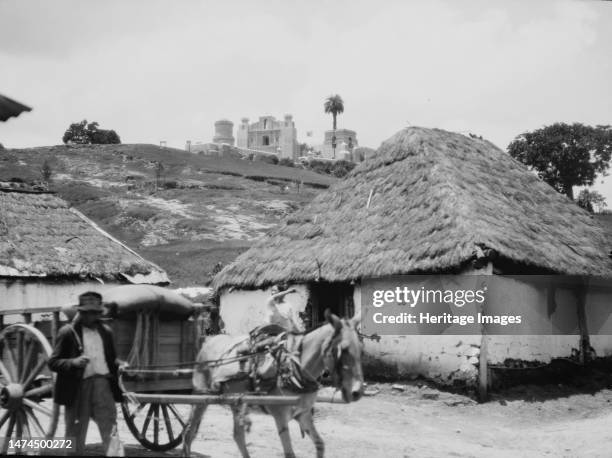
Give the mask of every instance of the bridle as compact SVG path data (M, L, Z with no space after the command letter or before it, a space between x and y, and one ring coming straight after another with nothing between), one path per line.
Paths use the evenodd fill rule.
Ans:
M350 371L352 366L346 362L347 357L351 357L349 351L349 346L343 347L342 329L336 330L323 352L326 363L330 358L332 364L325 364L326 371L331 374L333 383L336 388L342 388L344 380L344 376L345 372Z

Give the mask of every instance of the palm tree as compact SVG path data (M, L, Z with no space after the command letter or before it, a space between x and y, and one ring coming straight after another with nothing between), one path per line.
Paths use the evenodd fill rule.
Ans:
M328 97L324 104L324 109L325 113L331 113L333 118L333 135L332 140L333 156L335 159L335 151L336 143L335 132L337 125L337 115L343 113L344 109L344 103L340 95L336 94Z

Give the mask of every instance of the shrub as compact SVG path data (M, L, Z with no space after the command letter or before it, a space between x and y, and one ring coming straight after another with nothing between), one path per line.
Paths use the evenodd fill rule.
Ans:
M276 165L279 163L279 159L276 155L272 154L256 154L253 160L256 161L264 162L270 164Z
M145 205L138 205L129 208L126 212L126 216L143 221L147 221L157 215L158 211L154 209Z
M65 144L71 143L76 144L120 144L121 142L117 133L113 130L98 129L99 124L96 122L88 123L86 119L78 123L72 123L64 133L62 140Z
M339 178L346 176L349 172L355 168L356 164L352 162L344 160L341 160L334 162L332 166L331 171L333 175Z
M162 183L162 187L165 189L175 189L179 187L179 185L177 181L175 180L167 180Z
M295 165L293 161L289 158L283 158L279 160L279 165L289 167L294 167Z

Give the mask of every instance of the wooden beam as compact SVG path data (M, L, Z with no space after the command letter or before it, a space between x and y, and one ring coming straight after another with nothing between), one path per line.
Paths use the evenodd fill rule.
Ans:
M60 320L60 312L58 311L54 311L52 315L51 331L52 343L54 345L55 345L56 339L58 332Z
M129 398L134 399L142 403L178 404L199 405L220 404L227 405L243 403L253 405L296 405L299 401L301 396L280 396L231 394L225 395L196 394L188 395L155 394L130 394Z
M483 323L481 327L481 341L479 357L479 402L486 402L488 399L488 390L490 385L490 381L488 363L488 341L485 323ZM493 275L493 264L489 260L488 264L477 272L478 275ZM480 313L486 314L487 295L485 293L485 299L482 303ZM484 279L478 289L482 289L487 286L487 281Z
M488 394L489 380L487 355L487 335L483 333L481 337L481 341L479 359L479 402L486 402L488 399Z
M587 324L586 309L586 300L588 288L588 279L585 279L585 284L578 286L575 292L577 310L578 324L580 335L580 349L579 360L580 364L588 363L590 351L590 337Z

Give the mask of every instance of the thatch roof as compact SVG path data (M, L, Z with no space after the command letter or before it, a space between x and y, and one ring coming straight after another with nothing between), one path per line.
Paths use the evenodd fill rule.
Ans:
M319 195L305 208L289 216L283 224L225 268L215 279L214 285L217 289L229 286L256 287L278 282L343 281L400 274L446 272L464 265L483 253L491 252L515 266L538 268L543 272L576 275L612 275L612 264L606 255L604 235L600 227L587 212L543 182L523 165L489 142L437 129L410 127L401 131L382 144L373 158L361 164L346 177Z
M16 117L20 114L25 111L31 111L31 108L0 94L0 121L5 121L12 117Z
M597 214L596 217L597 220L602 227L605 235L607 239L607 243L606 250L612 258L612 214Z
M105 232L59 197L49 193L36 193L5 189L0 189L0 277L93 277L106 280L111 279L122 279L134 283L168 283L167 275L159 266L147 261Z

